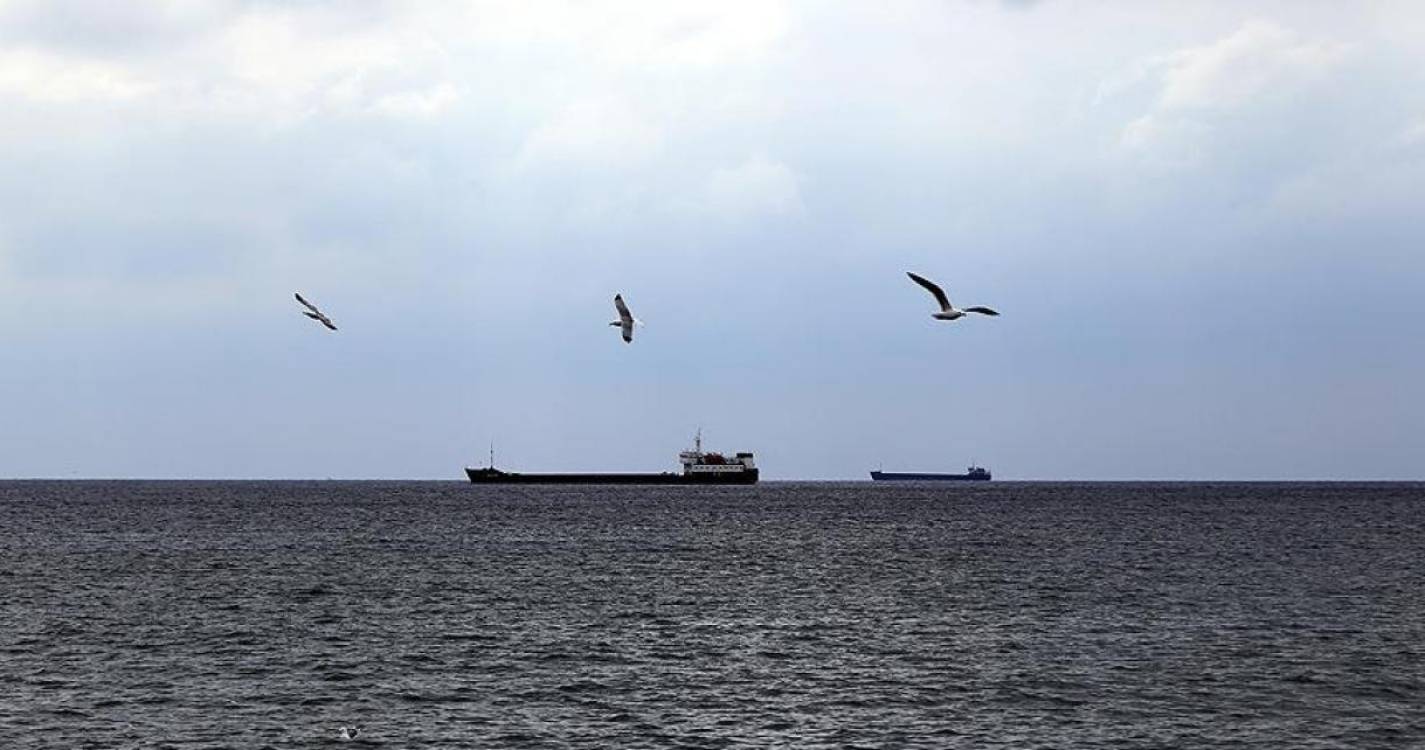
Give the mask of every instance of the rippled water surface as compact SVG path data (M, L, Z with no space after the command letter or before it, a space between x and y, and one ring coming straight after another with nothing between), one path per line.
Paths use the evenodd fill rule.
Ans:
M980 485L764 484L755 488L478 488L456 483L284 483L0 482L0 748L245 747L1082 747L1394 748L1425 745L1425 484L984 484ZM338 739L342 725L362 729L353 743Z

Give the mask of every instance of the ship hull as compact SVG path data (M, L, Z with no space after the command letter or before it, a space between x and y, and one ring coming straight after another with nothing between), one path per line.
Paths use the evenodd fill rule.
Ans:
M910 473L870 471L872 481L991 481L991 475L987 472L980 474L951 474L929 473Z
M685 474L669 473L537 473L531 474L466 468L466 474L472 484L536 484L559 485L752 485L758 482L758 471L754 469L740 472L714 472Z

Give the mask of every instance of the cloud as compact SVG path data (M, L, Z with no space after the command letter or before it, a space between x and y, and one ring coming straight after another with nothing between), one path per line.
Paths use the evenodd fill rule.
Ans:
M714 212L737 217L778 216L801 213L803 205L796 174L784 164L756 156L736 167L716 169L709 178L706 191L708 207Z
M531 149L579 150L578 117L592 118L588 126L605 132L587 139L587 148L598 149L604 136L627 146L614 131L677 114L677 109L696 105L701 91L725 84L729 71L752 71L777 51L793 20L788 3L782 1L678 4L622 0L591 6L548 0L511 4L492 0L459 4L394 3L379 1L279 3L262 0L220 0L198 3L160 1L94 4L76 0L0 2L0 105L100 105L122 114L127 103L135 116L241 118L263 127L291 127L323 115L425 118L452 111L469 95L538 130Z
M625 164L646 158L658 150L663 138L661 127L634 104L620 97L586 97L570 103L534 129L523 143L517 162L522 167L556 164Z
M137 0L123 3L95 2L88 0L0 0L0 43L46 50L66 55L113 59L162 51L177 40L218 24L234 12L236 3L227 0L202 2L178 0Z
M1425 145L1425 117L1420 117L1407 124L1399 133L1396 138L1396 143L1401 146L1406 147L1412 147L1420 145Z
M460 97L457 87L449 83L441 83L422 90L409 90L383 96L376 99L372 106L373 111L386 115L400 117L433 117L451 108Z
M1344 60L1348 51L1344 45L1306 39L1297 33L1267 21L1249 21L1229 35L1209 45L1181 50L1140 64L1133 73L1100 89L1100 96L1122 90L1139 78L1149 78L1156 83L1157 95L1148 111L1132 121L1122 130L1121 143L1130 149L1145 150L1161 146L1168 150L1197 151L1205 136L1234 114L1266 108L1301 93Z
M1343 58L1344 46L1305 40L1295 33L1269 22L1253 21L1245 24L1236 32L1211 45L1178 53L1168 60L1159 107L1163 110L1205 109L1238 107L1262 95L1270 89L1296 85L1329 69Z
M106 106L144 118L202 115L243 118L265 124L293 124L320 113L423 117L446 110L459 95L442 48L418 14L382 10L378 3L284 5L261 2L91 4L65 1L56 3L20 3L0 14L0 97L10 98L12 107L64 104Z
M754 66L765 58L788 32L793 16L786 0L733 0L717 3L668 3L655 0L613 0L596 4L570 3L559 0L536 0L515 4L492 0L474 4L464 18L478 34L501 45L530 44L564 55L573 55L592 70L619 68L644 68L665 74L731 66Z
M0 97L49 104L68 104L86 102L126 102L145 96L156 90L156 84L122 65L100 60L73 60L39 51L21 50L0 50Z

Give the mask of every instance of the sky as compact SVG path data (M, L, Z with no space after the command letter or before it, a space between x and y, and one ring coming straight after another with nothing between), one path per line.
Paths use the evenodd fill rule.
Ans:
M670 470L699 428L709 449L755 451L765 479L854 479L873 469L959 471L973 460L1007 479L1425 479L1425 7L1416 2L1114 2L968 0L668 2L306 0L0 0L0 477L269 478L459 478L495 444L498 465L511 470ZM956 304L993 306L1003 315L942 323L906 270L941 281ZM629 346L608 326L617 292L647 324ZM319 304L341 329L331 334L300 315L293 291Z

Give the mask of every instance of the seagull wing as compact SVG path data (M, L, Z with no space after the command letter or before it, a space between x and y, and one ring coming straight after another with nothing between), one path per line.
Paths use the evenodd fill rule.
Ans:
M620 293L615 295L614 302L619 314L620 320L625 331L629 331L632 325L633 317L627 306L623 300ZM632 334L626 333L625 338L629 338Z
M622 338L627 343L631 343L633 337L634 325L631 320L624 320L621 325Z
M933 282L914 273L907 272L907 274L912 280L932 293L943 311L949 312L952 308L951 304L943 289Z
M300 293L295 293L294 295L296 300L301 304L313 312L320 314L320 310L316 306L304 299Z
M981 306L977 306L975 307L969 307L965 308L965 312L969 312L978 313L990 316L999 316L998 312L990 308Z
M314 311L304 311L302 314L314 320L319 322L334 332L337 328L326 315L316 310L316 308L307 303L299 297L300 300Z

